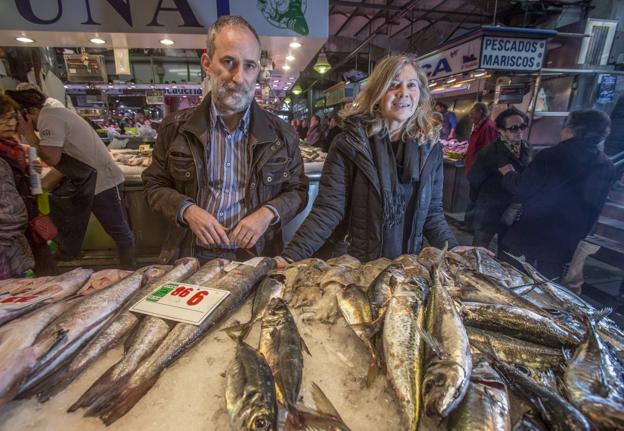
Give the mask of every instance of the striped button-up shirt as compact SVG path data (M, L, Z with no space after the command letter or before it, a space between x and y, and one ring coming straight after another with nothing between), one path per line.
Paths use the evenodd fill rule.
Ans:
M211 120L210 137L207 148L209 160L207 167L208 185L206 210L216 218L220 224L231 231L247 214L244 202L246 188L249 177L249 169L248 136L250 112L249 107L245 112L238 126L231 131L228 130L214 104L211 101ZM233 244L228 248L237 248Z

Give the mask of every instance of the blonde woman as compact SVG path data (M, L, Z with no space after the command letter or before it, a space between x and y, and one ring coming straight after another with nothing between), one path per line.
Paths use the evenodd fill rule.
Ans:
M426 75L417 65L413 57L402 55L388 56L376 66L366 86L351 106L338 113L341 131L335 139L324 165L319 192L311 212L282 254L285 261L295 261L310 257L322 247L331 247L333 256L348 253L365 262L381 257L394 258L404 253L419 253L425 237L431 245L442 248L447 242L450 248L457 246L457 241L449 229L442 210L443 164L441 147L438 143L440 123L434 116Z

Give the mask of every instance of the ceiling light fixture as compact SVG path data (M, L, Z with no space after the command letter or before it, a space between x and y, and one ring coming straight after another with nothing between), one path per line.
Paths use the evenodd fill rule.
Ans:
M453 77L448 79L447 79L446 83L449 84L450 84L457 81L457 79Z
M160 39L160 43L164 45L169 46L174 45L175 42L173 40L166 38L161 40Z
M105 44L106 42L106 41L100 38L94 38L90 39L90 42L96 44Z
M323 75L328 72L331 68L331 66L324 51L321 51L314 66L313 67L314 70L320 74Z
M486 70L482 69L476 69L473 76L476 78L482 77L486 75Z
M293 88L292 90L293 94L298 95L302 93L302 89L300 85L298 84L296 84Z
M282 68L282 69L287 71L291 69L291 68L288 64L284 64Z
M16 37L16 40L22 43L31 43L35 42L35 40L28 37L22 36L18 37Z
M301 43L297 42L298 41L294 41L290 43L289 46L294 49L300 48L302 46Z
M294 61L295 59L295 57L291 54L290 54L284 58L288 61Z

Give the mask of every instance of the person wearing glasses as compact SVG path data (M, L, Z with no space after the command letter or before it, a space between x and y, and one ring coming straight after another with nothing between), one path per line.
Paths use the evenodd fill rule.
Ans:
M494 236L498 234L498 241L504 235L507 225L513 222L515 218L512 213L519 210L519 204L514 202L512 194L505 190L501 183L502 176L498 170L500 166L510 164L518 172L522 172L530 161L531 151L525 139L525 133L528 126L528 118L526 114L515 107L511 107L502 112L496 117L495 122L499 138L479 152L467 176L470 186L471 199L476 203L473 218L473 226L474 230L473 245L489 248ZM504 215L509 217L501 221Z
M599 216L610 188L616 178L615 167L601 147L610 133L611 122L607 114L598 110L588 109L570 113L561 132L559 144L539 152L523 172L519 172L513 164L504 164L498 169L502 175L501 183L504 188L522 203L522 211L518 219L508 230L502 240L501 248L514 255L523 256L548 278L555 278L563 275L579 242L588 234Z

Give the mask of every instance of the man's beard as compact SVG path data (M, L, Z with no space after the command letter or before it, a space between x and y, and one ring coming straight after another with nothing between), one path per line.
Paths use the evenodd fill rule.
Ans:
M224 84L213 89L213 99L216 106L223 114L232 114L245 111L250 105L253 98L253 92L244 85L240 84L230 83L228 84Z

